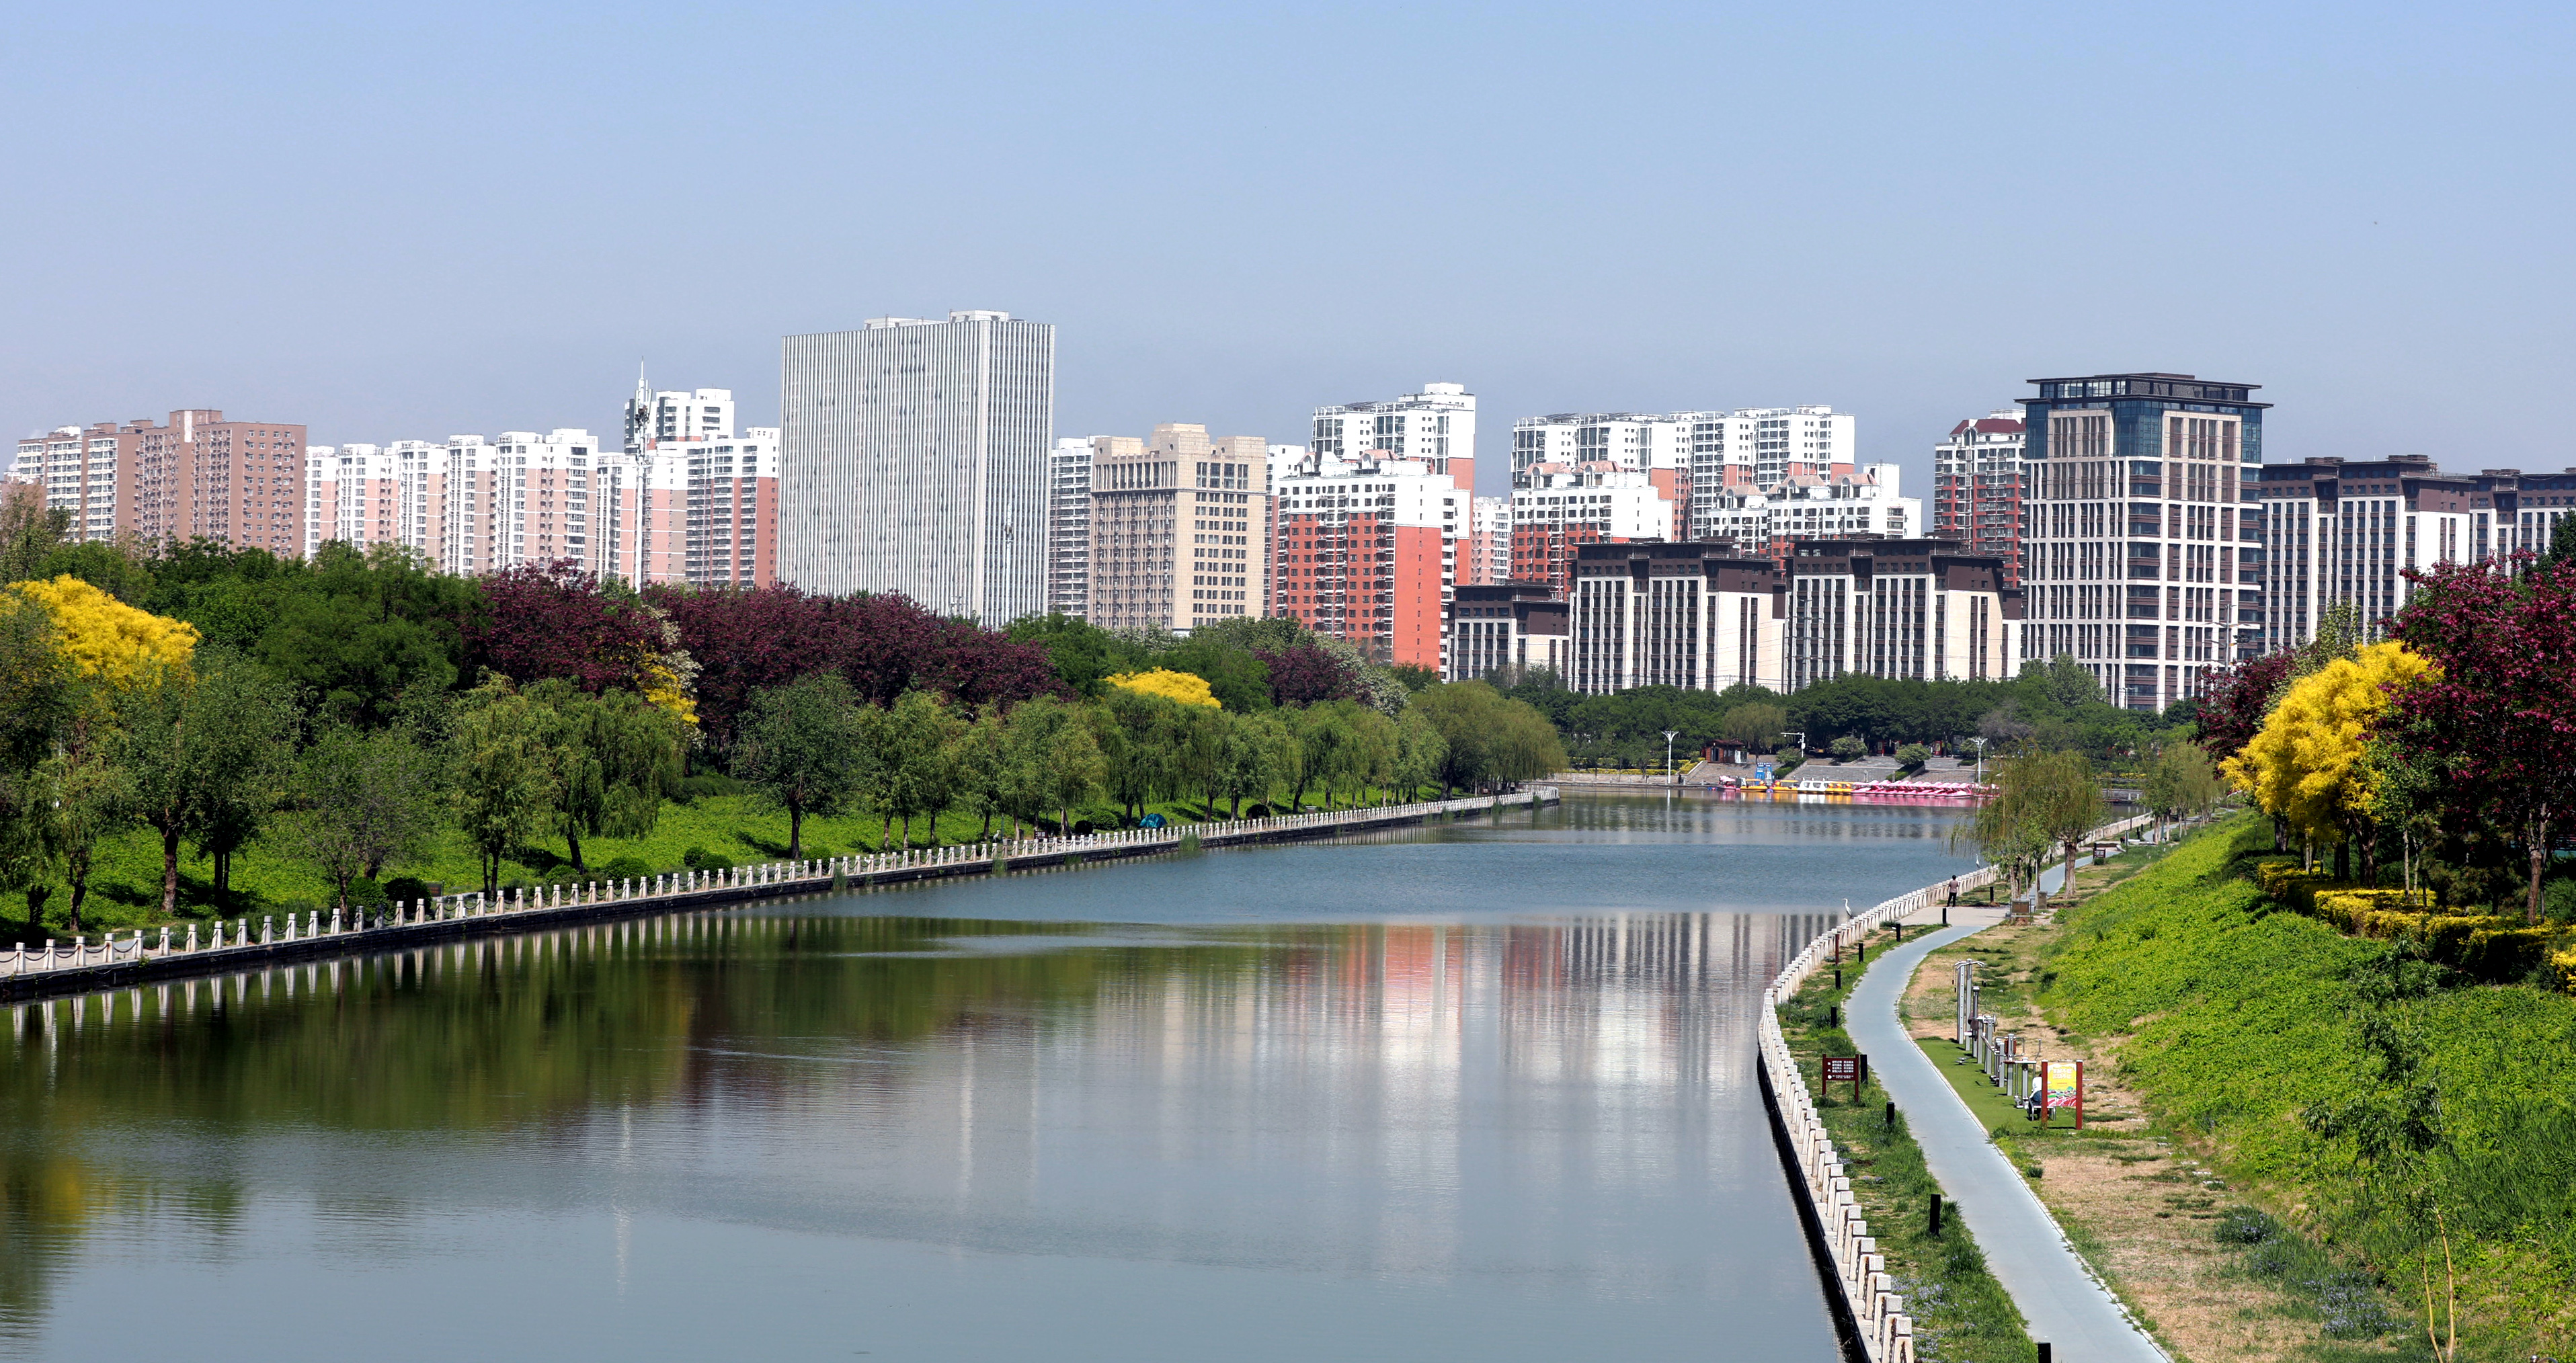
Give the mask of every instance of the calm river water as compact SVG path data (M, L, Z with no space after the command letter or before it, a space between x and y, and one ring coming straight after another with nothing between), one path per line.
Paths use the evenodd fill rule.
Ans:
M1575 796L1565 808L1357 840L1064 870L646 921L20 1008L0 1092L0 1355L43 1358L1157 1360L1832 1360L1833 1337L1753 1081L1752 1007L1786 952L1836 914L1952 873L1945 811Z

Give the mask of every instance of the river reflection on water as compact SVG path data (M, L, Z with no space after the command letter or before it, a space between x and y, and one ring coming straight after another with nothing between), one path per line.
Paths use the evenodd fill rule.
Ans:
M1839 912L1948 874L1943 813L1580 799L1567 809L1342 844L1230 852L616 924L21 1007L0 1093L7 1196L0 1250L0 1353L66 1358L165 1350L268 1357L1019 1358L1830 1358L1831 1332L1752 1084L1751 1008L1784 954Z

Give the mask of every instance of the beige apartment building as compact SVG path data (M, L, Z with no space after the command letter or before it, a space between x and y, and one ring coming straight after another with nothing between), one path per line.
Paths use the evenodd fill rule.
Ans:
M1163 628L1181 632L1224 618L1260 615L1265 596L1271 516L1265 440L1247 436L1211 438L1202 424L1166 423L1144 440L1106 435L1093 440L1090 498L1091 548L1088 619L1106 629Z

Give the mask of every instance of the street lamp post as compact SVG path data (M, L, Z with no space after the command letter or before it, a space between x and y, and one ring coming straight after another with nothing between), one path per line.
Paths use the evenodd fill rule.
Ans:
M1676 776L1673 764L1673 744L1678 732L1674 730L1664 730L1663 734L1667 740L1667 775L1669 781ZM1677 780L1672 783L1678 784Z
M1982 756L1987 740L1980 736L1967 740L1976 746L1977 754L1977 761L1975 783L1982 785Z

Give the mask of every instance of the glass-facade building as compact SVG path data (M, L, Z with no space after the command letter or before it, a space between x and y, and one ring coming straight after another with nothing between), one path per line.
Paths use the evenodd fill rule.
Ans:
M2027 488L2023 509L2022 581L2027 591L2026 661L2070 656L2090 670L2115 704L2150 712L2202 693L2211 673L2262 650L2263 518L2256 490L2262 458L2261 419L2269 404L2251 400L2257 385L2202 380L2183 373L2124 373L2033 380L2039 395L2025 399Z

